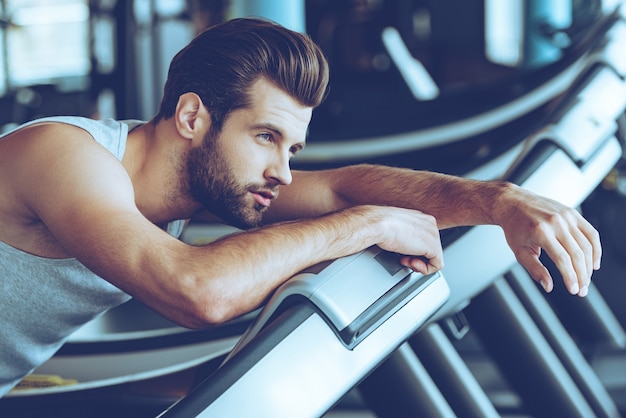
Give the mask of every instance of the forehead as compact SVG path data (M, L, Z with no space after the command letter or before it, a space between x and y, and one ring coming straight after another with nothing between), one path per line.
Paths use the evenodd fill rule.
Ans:
M312 112L312 108L303 105L274 84L262 78L252 84L249 93L250 105L246 108L241 110L257 123L265 121L295 135L304 135L311 119ZM298 140L304 140L303 136Z

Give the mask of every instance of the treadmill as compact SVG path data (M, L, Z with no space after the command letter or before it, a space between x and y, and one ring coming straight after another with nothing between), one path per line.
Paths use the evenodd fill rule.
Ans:
M237 400L260 391L263 399L250 403L248 412L257 415L267 407L276 417L275 404L279 401L289 416L319 416L351 386L356 384L378 417L429 415L499 416L496 409L446 336L462 338L467 324L486 324L479 331L485 344L520 394L524 410L540 416L619 416L616 406L576 345L560 325L557 316L545 306L528 306L529 292L530 278L523 275L499 228L490 225L443 231L446 282L451 290L446 302L422 326L419 332L404 335L385 356L369 363L368 371L354 379L347 370L342 391L335 388L318 409L307 405L308 398L330 383L311 378L311 386L304 377L281 386L286 367L267 367L263 375L272 377L270 381L260 378L254 385L243 386L244 372L231 372L240 365L228 362L246 361L238 355L252 351L270 327L263 322L252 327L253 337L244 337L244 341L256 342L238 351L206 382L205 391L193 393L164 414L202 413L206 416L240 407ZM472 109L475 113L438 125L368 138L331 138L313 124L309 147L293 162L296 168L324 168L358 162L387 163L402 155L408 160L421 153L428 156L457 146L467 161L465 146L485 146L476 138L509 135L511 139L506 146L490 142L491 151L471 169L457 174L476 179L507 179L537 193L577 208L589 196L622 157L623 138L619 123L626 108L625 57L621 47L625 39L623 10L616 2L611 10L607 2L607 14L589 33L583 47L558 65L551 66L520 94L491 109ZM617 341L623 340L623 330L614 321L599 295L594 294L585 312L594 312L592 326L601 329ZM276 398L267 398L264 385L278 385ZM341 334L336 325L325 331L330 341ZM537 312L550 315L543 323L537 319ZM310 349L311 342L303 336L302 348ZM304 352L316 361L324 355ZM214 383L219 380L230 382L225 386ZM290 405L291 395L297 405ZM523 132L521 138L512 132ZM248 368L258 367L253 361ZM332 108L332 98L326 103Z
M373 247L356 254L314 266L293 277L278 289L220 367L188 395L163 412L159 417L213 417L218 416L293 417L320 417L326 412L421 327L448 299L450 290L442 274L422 275L402 266L398 255Z
M626 107L626 57L622 46L626 40L624 7L620 1L578 4L579 8L603 7L596 20L579 25L581 41L542 66L531 63L516 76L483 89L480 85L456 89L440 84L441 96L431 100L418 100L409 93L397 92L398 76L390 75L388 84L381 83L382 74L343 67L345 84L335 88L335 96L328 99L321 118L313 121L308 149L293 162L296 168L313 169L367 162L441 171L483 180L504 179L573 207L580 207L622 158L624 142L623 120ZM521 397L513 401L514 412L531 412L536 416L620 416L597 374L549 306L543 300L529 277L521 272L500 228L491 225L442 231L446 264L444 272L452 294L427 327L410 339L411 350L399 350L359 387L379 417L427 415L433 411L411 400L433 381L457 415L481 417L498 415L447 337L461 340L470 328L477 330L484 345ZM567 310L581 326L619 345L624 343L624 331L593 285L589 296L574 308ZM373 55L382 51L365 29L376 30L388 15L361 12L358 19L345 23L335 15L337 27L353 24L353 37L345 36L344 41ZM341 44L320 36L341 63ZM456 13L471 19L474 5L450 1L468 13ZM419 46L405 31L401 40L420 53ZM374 126L383 115L394 122L384 127ZM368 110L377 117L357 119L354 115ZM395 102L391 116L379 107ZM428 375L424 377L420 369L406 366L420 362ZM367 91L378 99L372 102L363 98ZM563 285L555 273L555 289ZM550 295L550 304L560 303L554 295ZM402 380L402 391L392 384ZM538 41L531 32L529 44ZM436 2L427 2L436 11ZM349 101L355 94L361 100ZM540 2L527 2L538 7Z

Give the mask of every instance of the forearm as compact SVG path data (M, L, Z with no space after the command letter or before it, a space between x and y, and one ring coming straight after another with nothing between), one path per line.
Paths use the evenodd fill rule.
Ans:
M544 198L511 183L492 181L478 181L423 171L370 165L361 165L316 172L294 172L294 181L291 189L286 190L287 199L272 215L273 219L284 219L291 215L298 216L307 216L362 204L382 205L418 210L435 218L439 229L461 226L492 224L502 227L509 245L522 265L549 291L552 287L552 279L549 272L539 259L540 254L546 253L555 263L570 291L584 296L593 270L599 268L602 251L598 233L577 211L551 199Z
M340 173L336 173L333 187L348 205L353 205L365 203L394 206L419 210L436 218L440 229L465 225L491 224L496 223L495 214L498 201L508 191L518 187L504 182L484 182L437 173L399 168L367 165L342 168Z
M198 326L204 323L219 323L251 311L263 303L275 288L303 269L319 262L351 254L375 244L380 235L380 221L375 211L360 207L315 219L278 224L252 231L244 232L228 236L206 246L187 248L178 261L185 272L186 283L175 290L183 300L189 296L196 299L180 304L187 307L198 306L205 312L176 312L177 307L168 315L178 322L195 327L193 321L199 319Z
M418 211L400 208L368 205L361 205L316 218L278 224L229 236L203 247L178 246L177 256L166 263L179 277L170 283L170 278L161 274L159 284L165 287L154 292L155 285L148 290L155 299L150 305L158 308L163 314L180 323L193 327L222 322L255 309L281 284L300 271L316 263L353 254L375 244L385 250L402 254L401 264L428 275L443 267L441 243L435 219ZM153 269L153 274L159 274L159 269ZM172 269L171 264L178 266Z

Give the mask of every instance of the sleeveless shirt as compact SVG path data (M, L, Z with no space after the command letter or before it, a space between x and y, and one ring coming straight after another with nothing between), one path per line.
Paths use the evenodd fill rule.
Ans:
M41 258L19 250L0 241L0 398L4 395L25 376L51 357L59 349L72 333L89 321L102 314L107 310L129 300L130 296L107 281L97 276L74 258L58 259ZM53 117L31 121L5 134L36 123L47 122L65 123L79 127L90 133L95 140L121 161L125 151L128 131L145 122L137 121L117 121L110 119L99 121L78 117ZM167 232L177 237L182 233L184 220L169 223Z

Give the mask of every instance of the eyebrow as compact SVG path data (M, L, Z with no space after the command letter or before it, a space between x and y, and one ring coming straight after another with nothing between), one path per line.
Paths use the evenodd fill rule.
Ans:
M278 127L275 125L271 123L259 123L251 126L252 129L267 129L272 131L276 134L282 136L280 137L284 136L282 130Z

